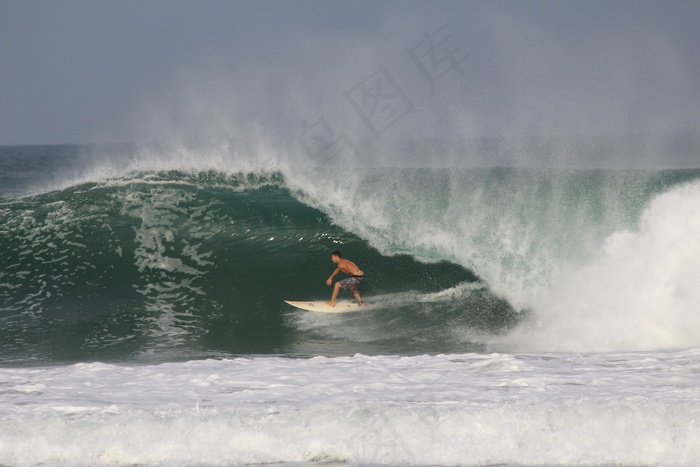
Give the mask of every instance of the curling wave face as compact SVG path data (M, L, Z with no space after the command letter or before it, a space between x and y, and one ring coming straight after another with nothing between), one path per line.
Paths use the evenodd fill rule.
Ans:
M473 335L496 332L513 324L517 315L506 302L493 296L470 270L446 261L426 263L407 255L383 255L363 239L337 226L323 212L299 202L290 192L281 173L243 174L161 172L135 174L99 183L92 182L5 203L0 210L3 228L0 234L2 336L0 354L4 362L163 359L255 353L317 354L392 351L402 353L442 350L448 326L469 329ZM383 314L339 318L339 322L320 322L290 310L282 299L326 299L331 292L324 282L332 267L330 252L339 248L369 271L365 292ZM469 345L470 338L456 334L451 345Z

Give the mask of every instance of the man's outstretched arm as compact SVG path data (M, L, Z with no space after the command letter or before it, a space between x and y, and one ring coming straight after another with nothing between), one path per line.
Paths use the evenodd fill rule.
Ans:
M328 284L326 285L331 285L332 281L333 278L340 272L340 268L336 268L334 272L331 275L326 282Z

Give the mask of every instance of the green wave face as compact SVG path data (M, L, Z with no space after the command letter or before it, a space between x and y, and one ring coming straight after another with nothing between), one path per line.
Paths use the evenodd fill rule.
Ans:
M171 172L139 175L100 184L92 183L6 203L0 207L0 314L0 362L35 363L91 360L158 360L255 353L314 354L437 351L456 350L475 345L473 340L453 331L464 328L471 335L496 332L512 325L517 315L505 302L491 295L472 272L456 264L445 262L422 263L407 255L383 255L360 238L332 223L325 214L298 201L288 190L280 174L227 176L215 173L185 174ZM338 248L368 274L362 292L373 306L370 312L343 317L311 317L290 308L283 299L330 299L331 288L324 283L335 267L329 254ZM352 299L348 292L340 298Z

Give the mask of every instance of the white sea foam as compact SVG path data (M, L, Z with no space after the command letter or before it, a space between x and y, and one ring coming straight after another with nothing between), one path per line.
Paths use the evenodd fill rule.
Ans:
M515 348L546 351L577 351L644 350L700 347L700 182L678 187L656 197L648 206L641 219L639 229L635 231L619 231L609 237L601 254L567 277L541 305L537 307L534 321L507 339Z
M700 455L700 349L671 353L619 353L586 355L480 354L397 357L388 356L297 359L259 357L139 366L92 363L46 368L0 369L0 464L18 466L53 465L225 465L280 462L340 461L356 464L482 465L503 463L565 465L615 464L628 465L696 465Z

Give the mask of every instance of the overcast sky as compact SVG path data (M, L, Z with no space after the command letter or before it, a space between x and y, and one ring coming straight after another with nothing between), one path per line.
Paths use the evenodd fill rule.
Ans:
M150 141L174 137L188 139L236 138L251 134L283 144L330 144L340 141L443 137L674 134L700 130L700 3L696 1L429 1L304 1L50 0L0 0L0 144L31 144Z

